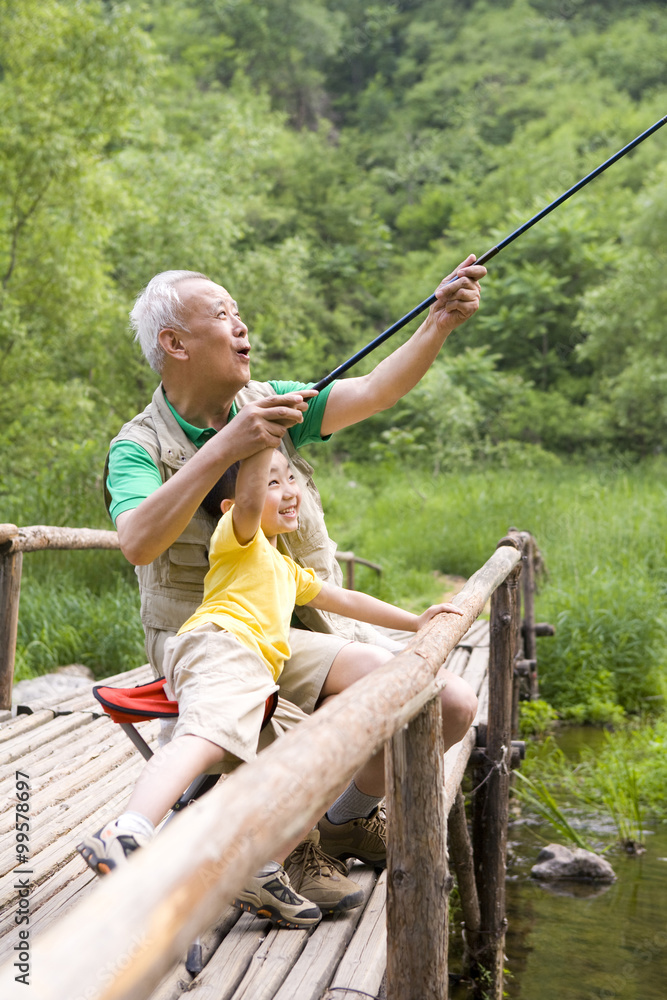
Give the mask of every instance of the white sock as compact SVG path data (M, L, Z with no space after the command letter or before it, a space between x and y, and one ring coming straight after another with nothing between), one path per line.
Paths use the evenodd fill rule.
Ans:
M275 861L269 861L262 866L255 874L255 877L262 877L274 873L278 871L282 868L281 864Z
M147 817L140 813L133 811L127 811L120 816L116 822L117 828L124 833L138 834L151 839L155 832L154 824Z
M368 817L383 798L372 796L360 792L353 780L346 789L327 811L326 816L331 823L339 825L361 817Z

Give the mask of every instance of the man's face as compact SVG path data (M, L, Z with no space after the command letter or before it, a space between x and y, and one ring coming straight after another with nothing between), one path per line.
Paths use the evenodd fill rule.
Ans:
M247 383L250 377L250 347L247 328L240 318L237 304L225 289L211 281L200 279L189 279L179 284L178 291L183 303L183 340L190 361L198 372L205 372L212 381L218 380L241 387Z
M298 517L301 499L300 490L295 478L291 467L282 452L276 450L273 456L269 476L269 483L261 519L261 527L268 539L277 535L293 531L298 528Z

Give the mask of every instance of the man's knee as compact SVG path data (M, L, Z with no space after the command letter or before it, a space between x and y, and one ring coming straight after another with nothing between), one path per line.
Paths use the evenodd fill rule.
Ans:
M441 695L443 726L460 734L457 738L461 738L472 724L476 715L478 704L477 696L469 684L458 677L450 677Z
M389 650L369 643L351 642L341 649L334 660L322 690L322 698L339 693L356 681L366 676L393 658L394 654Z

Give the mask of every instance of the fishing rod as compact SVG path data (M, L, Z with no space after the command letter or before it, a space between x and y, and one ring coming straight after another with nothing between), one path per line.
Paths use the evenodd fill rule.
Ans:
M499 243L485 252L473 263L482 265L493 258L502 250L613 164L667 123L666 115L575 184ZM432 294L409 312L372 340L363 348L349 358L326 376L314 384L313 388L319 391L341 376L416 317L436 302L436 295Z

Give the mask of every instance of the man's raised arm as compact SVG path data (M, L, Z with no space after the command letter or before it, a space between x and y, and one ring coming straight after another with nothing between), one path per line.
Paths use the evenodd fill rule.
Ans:
M436 291L437 301L430 309L426 319L409 340L376 366L368 375L337 381L330 391L322 423L322 436L328 435L391 407L417 384L430 368L450 333L474 314L479 307L481 291L479 281L486 273L486 267L474 264L475 256L471 255L449 275L443 279Z

